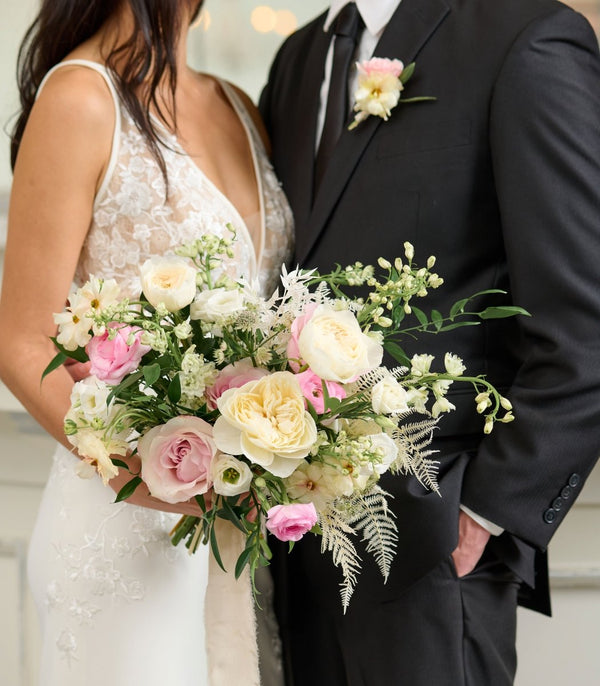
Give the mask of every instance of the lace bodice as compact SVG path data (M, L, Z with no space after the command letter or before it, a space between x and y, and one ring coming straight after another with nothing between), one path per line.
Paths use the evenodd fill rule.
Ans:
M226 226L229 222L236 231L234 258L227 266L232 275L258 281L263 294L270 295L277 286L281 265L291 258L293 225L290 209L270 164L264 146L248 113L234 89L223 80L219 83L245 129L252 155L259 192L260 212L259 245L255 248L246 224L234 206L183 150L175 135L163 130L164 144L161 149L165 161L169 183L169 197L165 202L165 186L162 173L146 142L118 96L110 74L104 66L85 60L70 60L55 66L78 65L93 69L103 76L112 94L115 105L115 127L111 156L104 179L95 199L92 222L82 250L75 277L78 285L88 279L90 274L105 278L115 278L127 295L133 297L139 294L139 266L150 256L172 253L175 247L193 240L203 234L229 235Z

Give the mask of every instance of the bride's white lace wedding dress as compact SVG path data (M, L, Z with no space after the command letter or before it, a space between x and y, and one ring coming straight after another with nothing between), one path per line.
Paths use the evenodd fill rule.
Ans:
M209 685L204 647L204 597L208 573L208 551L204 546L192 557L183 546L172 548L168 533L179 517L123 503L114 504L114 493L97 478L83 481L75 473L77 458L59 445L43 497L29 552L29 578L41 620L43 647L40 669L40 683L45 686L201 686ZM292 217L253 123L234 90L226 82L220 85L246 130L260 195L260 214L254 217L242 218L231 203L184 152L174 135L166 134L166 145L162 148L169 180L169 197L166 202L162 173L129 114L121 103L108 71L101 64L73 59L56 66L75 65L92 69L102 75L114 99L116 121L110 163L94 204L93 219L77 268L76 283L84 282L90 274L118 280L132 296L139 292L138 267L148 256L172 252L173 248L207 232L222 235L228 222L236 229L235 257L228 266L232 273L258 279L266 295L276 288L280 265L291 256ZM253 221L259 244L255 250L249 229Z

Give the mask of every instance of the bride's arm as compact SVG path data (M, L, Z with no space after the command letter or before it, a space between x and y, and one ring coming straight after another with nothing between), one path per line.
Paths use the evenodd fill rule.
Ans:
M69 291L81 249L91 221L94 198L110 156L114 119L114 106L106 86L97 74L89 70L64 67L52 75L32 110L21 144L15 169L9 212L9 224L0 307L0 377L33 417L58 441L72 450L63 433L63 420L68 408L73 381L64 367L53 372L41 383L41 374L56 353L49 337L57 332L51 313L62 311ZM173 507L149 498L140 486L130 501L153 508L196 514L200 511L194 505ZM111 485L116 491L130 477L125 473L118 476Z

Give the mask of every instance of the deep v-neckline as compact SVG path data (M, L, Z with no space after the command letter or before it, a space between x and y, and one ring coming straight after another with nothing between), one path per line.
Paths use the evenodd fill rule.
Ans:
M244 218L231 200L218 186L186 150L182 144L177 134L169 130L155 115L151 115L156 124L164 131L171 140L172 145L180 155L187 159L190 166L204 181L230 210L239 222L239 226L244 230L245 236L251 246L256 276L258 276L262 263L266 237L264 191L258 156L252 132L248 123L245 118L242 108L231 88L226 82L216 77L212 77L217 82L234 112L244 131L248 147L251 154L258 198L260 221L260 227L257 246L253 241L251 232Z

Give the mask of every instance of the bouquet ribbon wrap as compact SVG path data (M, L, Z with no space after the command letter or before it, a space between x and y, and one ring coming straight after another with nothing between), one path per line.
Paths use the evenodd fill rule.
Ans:
M214 555L209 555L209 578L206 592L205 609L206 643L210 686L231 686L235 684L244 684L244 686L260 686L256 619L254 602L248 566L244 568L241 576L237 580L232 572L239 556L244 551L246 540L244 535L229 522L217 517L214 524L223 566L229 571L225 573L215 560Z

